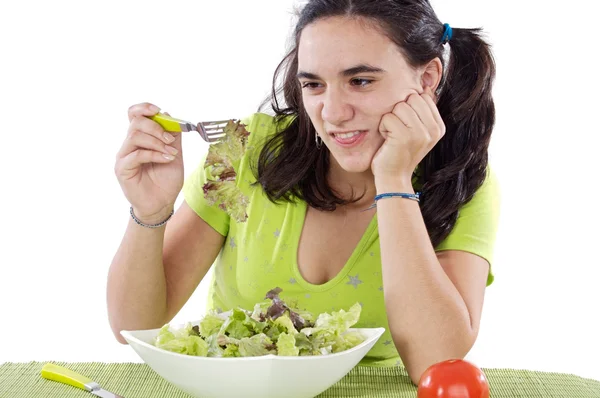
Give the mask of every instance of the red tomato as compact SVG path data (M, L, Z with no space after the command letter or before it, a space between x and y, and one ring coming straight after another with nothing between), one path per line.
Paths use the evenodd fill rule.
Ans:
M417 398L489 398L489 387L487 379L484 374L479 368L467 361L457 359L453 359L437 363L429 367L423 374L420 379L417 394Z

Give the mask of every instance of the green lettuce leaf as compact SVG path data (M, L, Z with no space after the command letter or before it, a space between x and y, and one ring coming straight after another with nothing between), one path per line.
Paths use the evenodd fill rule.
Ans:
M295 344L297 348L298 346L300 356L313 355L319 355L319 351L315 347L306 334L302 333L299 333L294 336L295 338Z
M292 322L289 315L285 314L274 321L274 325L278 326L288 333L294 335L298 332Z
M251 318L257 321L264 322L267 317L267 313L268 309L271 305L271 301L264 301L255 304L253 311L251 315Z
M160 329L154 342L154 346L170 351L188 355L215 357L231 357L260 356L270 354L288 356L326 355L347 350L361 343L364 339L360 333L349 329L358 322L362 307L358 304L353 305L348 311L342 310L321 314L315 319L311 313L297 310L284 302L279 296L281 288L274 288L264 296L269 300L257 303L252 312L238 307L224 313L211 311L194 327L189 322L183 327L175 330L167 324Z
M239 349L238 345L234 344L228 344L223 352L223 357L240 357L242 356L239 350Z
M330 313L319 314L314 327L305 328L300 331L307 336L312 344L312 351L315 356L319 353L324 355L334 352L339 352L351 348L360 343L364 340L361 335L357 333L351 334L346 337L345 333L360 319L361 307L357 302L347 311L341 310Z
M226 320L219 316L214 312L210 312L203 318L199 324L199 332L202 337L206 339L213 334L219 331L219 330L225 321Z
M252 336L253 333L246 326L242 321L237 320L233 320L229 325L226 331L231 338L239 339Z
M238 222L245 222L248 218L246 211L249 201L248 197L244 195L240 189L237 186L235 180L227 180L220 182L208 182L204 184L203 189L204 195L209 205L213 205L217 204L219 208L225 211Z
M239 339L234 338L223 335L219 336L218 340L220 345L229 347L231 345L237 346L240 356L244 357L253 356L261 356L276 353L275 349L276 347L270 339L266 335L261 333L250 337L246 337ZM234 349L231 347L230 351Z
M208 345L205 340L198 336L197 333L189 323L183 328L172 332L168 324L161 328L155 342L156 347L169 351L188 355L199 356L208 356Z
M294 334L283 333L279 335L277 343L278 355L283 356L299 356L300 349L296 345L296 340Z
M274 323L276 322L269 320L268 323L269 326L266 328L265 333L272 341L276 342L278 339L280 334L285 333L286 329L284 327Z
M218 335L219 334L215 333L206 338L206 341L208 345L208 352L207 356L210 357L223 357L224 355L224 351L222 347L218 344Z
M239 347L240 354L245 357L250 356L261 356L275 353L273 342L264 334L262 333L248 338L243 338L240 340Z
M238 222L245 222L247 218L246 210L248 205L248 199L236 185L236 181L237 175L234 168L234 164L240 160L245 152L248 137L250 133L246 130L246 126L238 121L230 120L224 128L224 135L218 143L211 144L206 158L205 165L209 172L210 177L203 187L204 195L210 205L217 205Z
M320 314L315 323L315 328L328 329L332 329L339 334L344 332L357 323L360 317L361 309L360 304L356 303L350 308L348 312L342 309L330 314L326 313Z
M355 331L353 332L348 331L342 335L336 337L334 344L332 346L332 351L335 353L347 350L356 346L360 344L364 341L364 337L360 333Z

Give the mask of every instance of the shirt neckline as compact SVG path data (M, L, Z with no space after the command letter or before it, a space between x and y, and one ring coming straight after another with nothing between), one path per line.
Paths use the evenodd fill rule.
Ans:
M294 221L291 226L293 230L291 235L293 244L292 249L293 260L291 263L292 273L297 284L308 291L319 292L325 291L330 289L346 278L356 262L364 252L366 246L377 227L377 213L375 213L360 240L347 261L335 277L323 284L314 284L306 281L299 270L298 257L299 242L305 222L308 209L308 204L304 201L300 201L294 206Z

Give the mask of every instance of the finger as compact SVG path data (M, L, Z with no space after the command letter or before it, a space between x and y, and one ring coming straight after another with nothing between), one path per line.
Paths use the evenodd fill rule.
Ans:
M174 160L176 157L171 155L167 155L163 153L155 151L142 149L135 150L117 162L117 167L118 173L125 176L129 174L133 171L137 171L138 168L144 164L153 163L168 163Z
M396 104L392 112L392 113L396 115L400 120L408 129L417 131L424 130L425 128L419 117L413 108L406 102L401 102ZM409 98L409 101L412 96L412 94Z
M390 132L394 131L399 132L405 132L407 129L406 125L393 113L386 113L382 118L379 127L379 131L382 136L387 139ZM406 135L401 133L400 136L404 136Z
M130 124L127 137L117 155L117 159L123 157L139 148L152 149L160 151L164 150L169 151L170 148L160 145L157 141L161 142L168 146L175 147L179 153L181 150L181 143L176 143L177 139L173 135L168 133L157 123L145 117L138 117L136 116Z
M407 102L409 106L413 109L419 119L421 123L425 128L428 134L433 137L440 137L441 133L440 128L435 118L431 108L427 101L429 94L423 94L421 95L411 95Z
M180 134L173 134L166 132L162 126L156 122L146 117L139 116L134 118L130 124L128 131L128 135L130 135L136 131L140 131L153 136L162 141L168 144L172 144L176 140L175 136Z
M136 104L132 106L128 109L128 118L130 122L136 117L149 116L153 116L159 112L160 108L153 104L145 102L145 103Z
M435 96L432 91L431 87L428 86L425 91L425 95L423 97L424 100L429 107L436 124L440 129L443 136L446 130L445 124L442 118L436 103L435 100Z
M130 153L138 149L147 149L168 154L175 155L180 152L178 149L151 135L138 130L130 134L123 144L117 155L117 158L122 158L126 156Z

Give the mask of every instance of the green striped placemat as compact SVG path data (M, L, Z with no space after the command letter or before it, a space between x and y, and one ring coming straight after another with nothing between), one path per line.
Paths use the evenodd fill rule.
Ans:
M559 398L600 398L600 381L585 379L574 375L507 369L482 369L489 380L492 398L518 398L522 397ZM189 395L179 390L160 377L148 365L137 363L75 363L53 362L89 377L100 384L103 388L127 398L190 398ZM331 398L335 397L416 398L416 387L412 385L403 367L378 368L361 366L354 369L341 381L319 396L321 398ZM90 398L94 396L84 391L56 382L44 379L39 375L44 362L31 362L29 363L7 363L0 365L0 398Z

